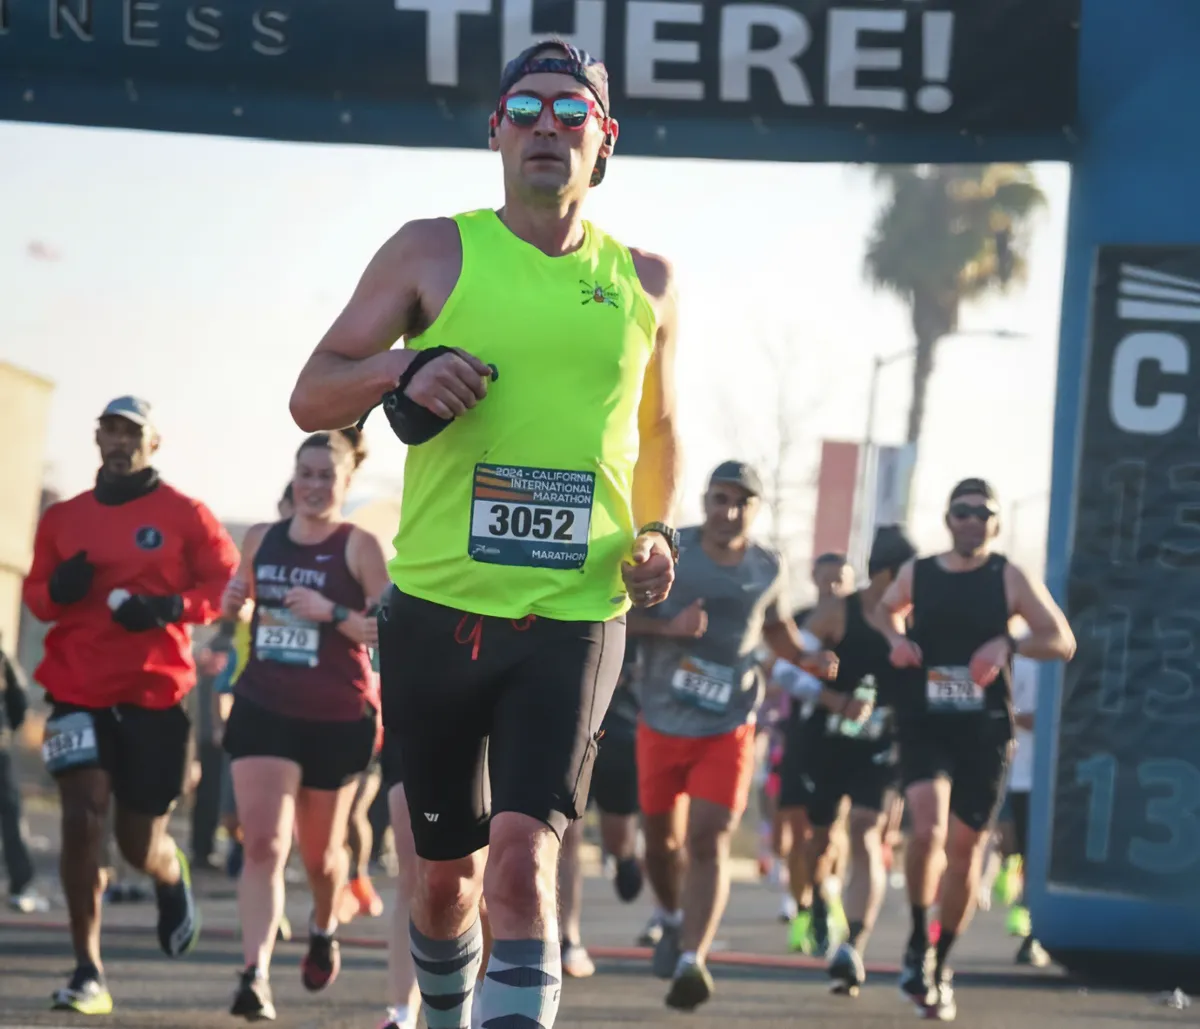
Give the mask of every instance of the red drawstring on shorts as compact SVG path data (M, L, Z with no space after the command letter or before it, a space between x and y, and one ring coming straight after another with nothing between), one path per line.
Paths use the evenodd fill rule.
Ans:
M484 616L466 613L462 616L455 630L455 641L461 645L471 645L471 661L478 660L481 647ZM520 632L528 630L536 620L536 615L530 614L521 619L510 620L513 629ZM473 623L467 629L468 621L474 619Z

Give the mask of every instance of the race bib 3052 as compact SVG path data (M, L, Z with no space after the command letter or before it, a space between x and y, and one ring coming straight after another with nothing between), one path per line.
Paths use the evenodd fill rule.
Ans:
M469 554L471 558L482 563L571 570L582 568L586 561L595 484L594 473L526 467L477 464L473 486Z

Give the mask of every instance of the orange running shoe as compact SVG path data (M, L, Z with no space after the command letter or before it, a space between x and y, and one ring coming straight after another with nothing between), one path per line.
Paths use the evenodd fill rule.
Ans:
M348 885L348 892L357 899L359 906L358 914L374 917L380 917L384 910L384 904L368 877L363 876L350 881Z

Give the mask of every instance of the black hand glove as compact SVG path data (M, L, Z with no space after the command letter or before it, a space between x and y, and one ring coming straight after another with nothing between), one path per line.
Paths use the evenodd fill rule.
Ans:
M25 690L18 687L9 686L5 693L5 699L6 717L10 728L14 731L18 730L24 722L28 708L28 698Z
M183 613L183 602L180 596L158 596L130 595L113 613L113 620L131 632L141 632L164 627L179 620Z
M94 566L87 561L87 550L81 550L70 558L59 564L49 579L48 589L51 600L57 605L67 605L83 600L91 589L94 576Z

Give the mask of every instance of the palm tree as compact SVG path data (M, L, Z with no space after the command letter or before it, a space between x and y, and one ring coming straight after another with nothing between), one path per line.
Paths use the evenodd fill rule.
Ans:
M879 166L874 170L875 183L887 192L887 200L878 215L868 241L864 264L865 277L872 286L895 294L909 307L916 346L906 441L916 447L921 435L928 386L938 341L957 330L961 304L1024 281L1032 216L1047 202L1029 167L1022 164L989 164L985 165Z

